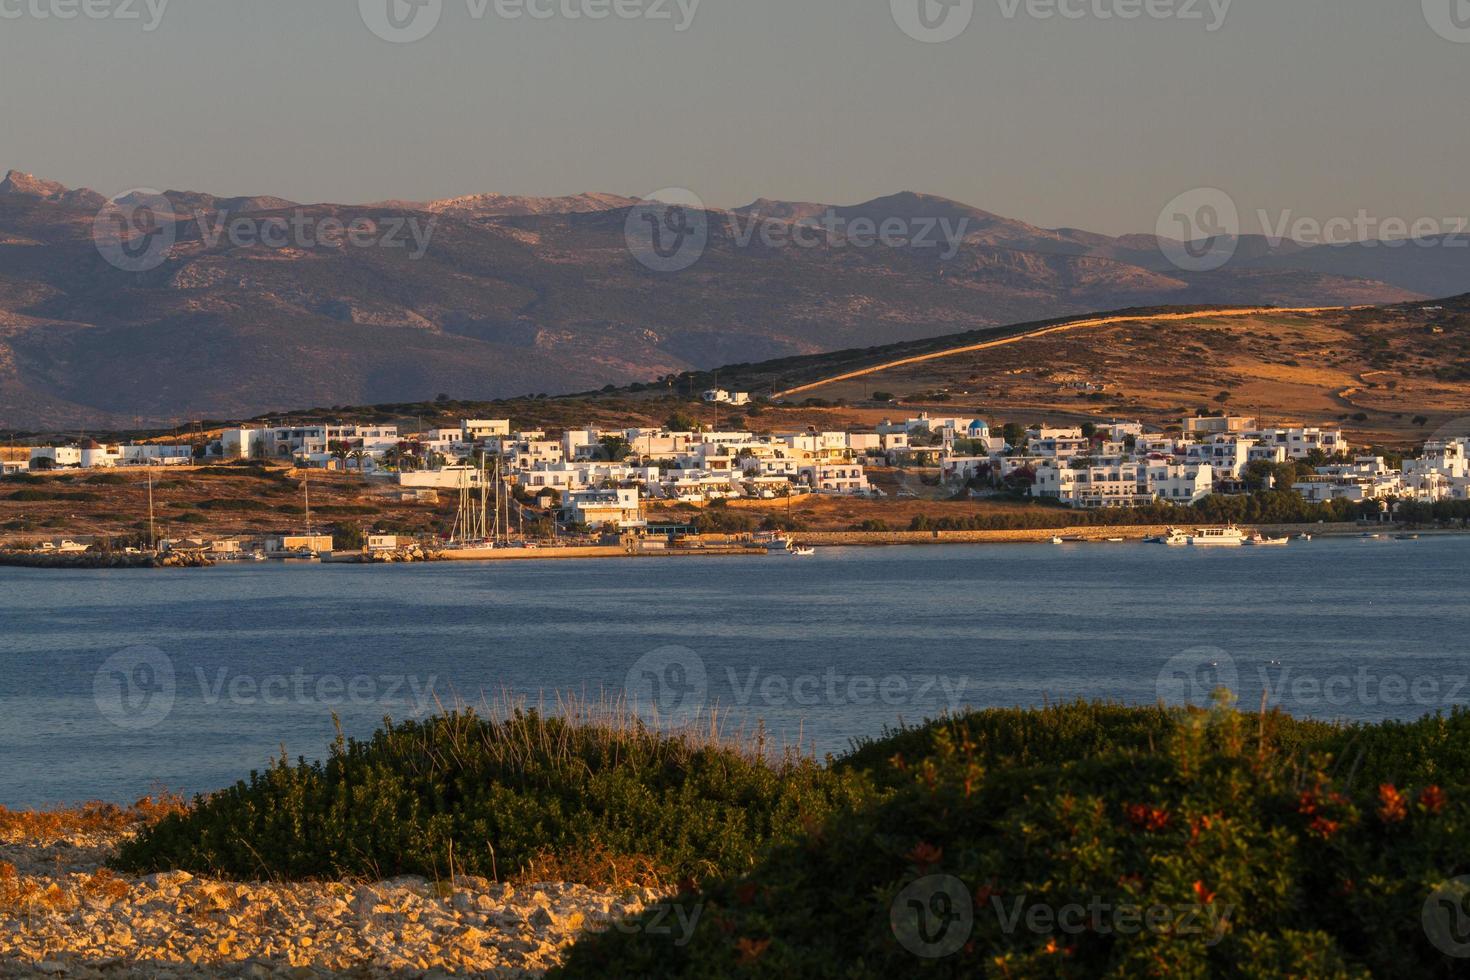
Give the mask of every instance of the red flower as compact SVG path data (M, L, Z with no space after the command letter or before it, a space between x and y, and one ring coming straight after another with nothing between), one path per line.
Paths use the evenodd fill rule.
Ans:
M1145 804L1130 804L1126 809L1127 818L1136 828L1152 832L1157 832L1166 829L1170 821L1170 815L1165 809L1151 807Z
M1309 826L1309 830L1325 839L1329 839L1339 830L1341 825L1339 821L1331 820L1319 815L1314 818Z
M1380 803L1377 814L1384 823L1395 823L1403 821L1407 816L1407 806L1402 794L1391 784L1387 783L1380 785L1378 793Z
M904 857L908 860L921 868L929 868L937 865L943 857L943 849L926 842L920 842Z
M1311 815L1317 813L1318 803L1317 794L1313 791L1304 791L1301 795L1299 799L1297 808L1299 813L1305 815Z
M1202 832L1210 830L1213 825L1213 818L1209 815L1201 815L1192 819L1190 827L1191 844L1197 842Z
M1430 785L1420 792L1418 803L1431 813L1439 813L1447 803L1446 794L1436 785Z
M1202 905L1210 905L1214 900L1216 893L1208 889L1201 879L1193 883L1193 890L1197 900Z
M742 938L736 942L736 949L740 954L739 963L743 965L754 963L763 955L771 944L772 940L768 938L758 940L747 938Z

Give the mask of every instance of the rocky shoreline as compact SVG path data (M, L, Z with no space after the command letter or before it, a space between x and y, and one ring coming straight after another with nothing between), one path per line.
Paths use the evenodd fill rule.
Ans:
M40 551L0 550L0 565L19 567L65 569L181 568L186 567L211 567L215 563L203 554L188 552L173 552L165 554L90 551L61 553Z
M103 866L124 834L66 833L54 838L0 841L0 977L152 978L157 977L436 977L440 976L537 977L560 962L567 948L583 932L617 927L660 898L651 888L604 891L567 883L503 884L469 876L435 882L412 876L377 882L254 883L223 881L173 871L144 876L115 874Z

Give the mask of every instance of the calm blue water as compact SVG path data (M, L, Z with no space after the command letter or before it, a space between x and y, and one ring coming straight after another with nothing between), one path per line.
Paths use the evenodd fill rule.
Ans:
M188 571L67 573L0 568L0 805L22 806L137 797L160 785L190 793L221 787L280 753L320 758L331 738L334 711L349 733L368 734L385 715L405 719L450 703L567 692L634 697L676 719L718 703L734 729L763 721L773 735L826 753L902 719L917 720L951 707L1031 705L1083 696L1136 702L1199 700L1224 680L1253 708L1268 688L1272 702L1300 714L1350 719L1407 718L1470 701L1469 539L1428 538L1418 541L1321 540L1284 549L1198 550L1139 545L999 546L822 550L813 559L757 558L358 567L246 564Z

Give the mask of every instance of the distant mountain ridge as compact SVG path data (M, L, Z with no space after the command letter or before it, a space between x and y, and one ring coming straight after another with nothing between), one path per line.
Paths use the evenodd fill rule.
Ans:
M115 425L195 416L246 417L282 407L418 400L441 393L477 399L584 390L695 369L930 337L1024 321L1123 307L1208 304L1341 305L1397 302L1470 291L1470 274L1442 256L1413 261L1434 249L1321 250L1242 237L1232 263L1212 272L1188 273L1169 264L1152 235L1113 237L1072 229L1045 229L947 199L907 192L849 206L763 199L729 211L708 211L709 239L698 262L681 273L656 273L635 260L625 238L636 199L606 192L544 198L486 194L424 202L388 201L365 205L297 204L281 197L165 191L176 220L168 260L147 272L125 273L104 261L90 238L103 195L13 171L0 184L0 427ZM202 232L218 216L287 211L307 221L363 222L380 231L426 215L434 220L431 244L417 262L404 249L234 244ZM919 247L860 247L841 230L856 221L947 222L964 234L950 254ZM752 224L820 226L833 219L842 227L808 247L784 247L748 233Z

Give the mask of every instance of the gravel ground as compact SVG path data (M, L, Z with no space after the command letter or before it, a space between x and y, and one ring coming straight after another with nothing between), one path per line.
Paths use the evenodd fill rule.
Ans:
M0 842L0 977L393 977L448 976L535 977L557 964L579 933L613 927L659 899L653 890L635 889L614 893L560 882L511 886L466 876L439 883L409 876L381 882L245 883L200 878L180 871L143 876L115 875L101 868L118 839L74 834L56 840Z

